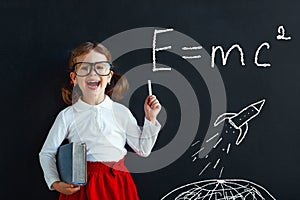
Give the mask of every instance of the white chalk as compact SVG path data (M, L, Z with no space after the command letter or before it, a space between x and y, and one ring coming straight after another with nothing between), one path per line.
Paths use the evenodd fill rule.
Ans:
M148 91L149 95L152 95L152 89L151 84L151 80L148 80Z

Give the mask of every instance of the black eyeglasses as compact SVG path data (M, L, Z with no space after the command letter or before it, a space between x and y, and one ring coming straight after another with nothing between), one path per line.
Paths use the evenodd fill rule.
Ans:
M97 62L93 63L87 62L81 62L75 63L73 67L74 67L74 71L76 75L82 77L87 76L91 73L92 69L95 71L97 75L104 76L108 76L110 73L112 65L112 63L107 61L103 61L101 62Z

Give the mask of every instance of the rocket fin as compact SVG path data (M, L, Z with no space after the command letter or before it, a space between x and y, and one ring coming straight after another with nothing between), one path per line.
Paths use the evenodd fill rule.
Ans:
M237 114L235 113L224 113L222 114L218 117L214 123L215 128L217 126L222 122L227 119L235 116Z
M239 135L236 141L236 145L239 145L244 139L248 131L248 123L246 123L239 129L240 131Z

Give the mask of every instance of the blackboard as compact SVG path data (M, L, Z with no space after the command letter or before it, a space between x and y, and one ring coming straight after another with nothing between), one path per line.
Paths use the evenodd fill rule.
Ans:
M300 141L298 119L300 97L298 57L299 45L299 2L290 0L284 1L259 0L247 1L228 0L198 1L193 0L181 1L176 0L170 1L92 1L38 1L0 0L1 30L0 50L2 103L1 184L1 195L7 199L58 199L58 193L47 188L38 159L38 154L57 113L66 106L62 100L60 93L61 86L66 83L68 59L70 51L83 41L95 41L104 42L112 51L117 71L128 75L132 90L122 102L128 106L141 125L143 121L143 101L147 94L147 79L151 79L153 92L159 99L163 107L160 117L163 127L150 157L143 159L134 157L129 149L128 164L142 200L149 200L175 197L181 195L197 195L197 191L191 192L192 185L197 182L198 189L203 192L209 184L211 193L205 195L220 199L214 192L229 192L224 196L232 194L226 188L242 187L244 192L236 191L237 196L246 191L253 195L260 195L267 199L297 199L298 181L300 177L299 167L300 159L299 153ZM157 68L166 67L172 69L153 71L155 63ZM132 166L132 163L142 163L139 167ZM134 77L135 73L145 75L140 77ZM232 128L242 132L233 133ZM254 113L246 113L251 108ZM221 47L224 53L222 58ZM170 149L164 148L170 145Z

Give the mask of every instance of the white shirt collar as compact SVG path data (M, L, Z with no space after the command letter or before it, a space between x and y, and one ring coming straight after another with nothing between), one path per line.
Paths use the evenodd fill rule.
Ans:
M104 100L100 103L96 105L91 105L83 101L82 100L80 97L76 103L72 105L75 110L79 112L81 111L85 111L91 109L95 107L98 108L104 108L111 109L112 107L112 101L109 96L105 95L105 96Z

